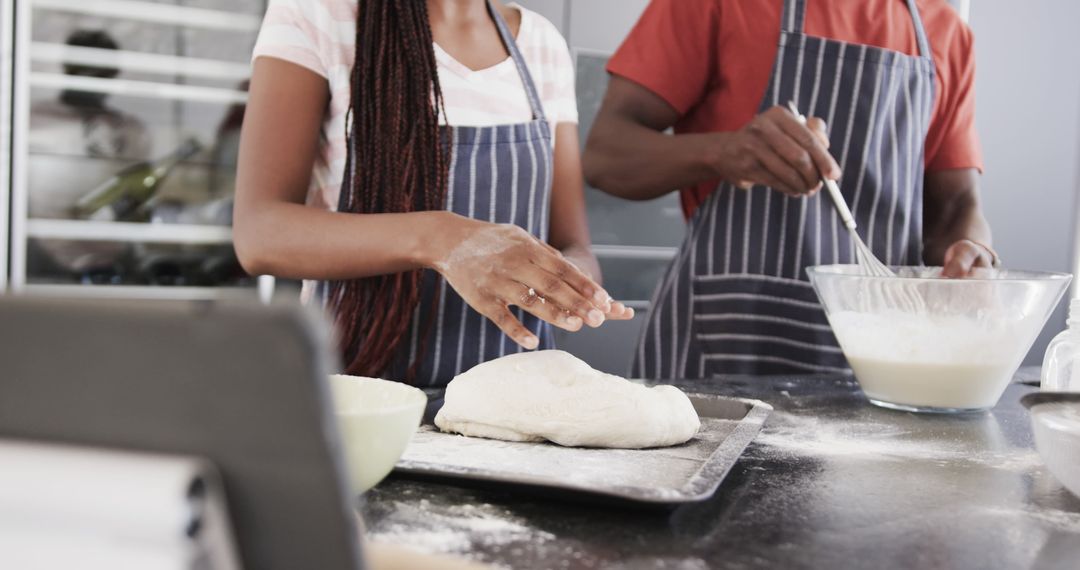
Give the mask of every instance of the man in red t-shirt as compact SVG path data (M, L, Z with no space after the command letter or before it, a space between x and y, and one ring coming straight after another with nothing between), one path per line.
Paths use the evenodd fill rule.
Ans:
M654 0L608 65L613 77L586 146L584 165L588 180L603 191L632 200L652 199L678 188L691 226L685 245L660 286L634 362L634 373L646 377L701 377L724 373L835 372L847 368L805 274L810 265L855 263L855 246L825 194L819 195L821 176L837 179L865 242L889 265L942 265L945 277L962 277L997 262L987 223L979 208L978 175L983 165L974 126L974 61L972 32L943 0ZM811 119L803 121L788 109L789 102Z

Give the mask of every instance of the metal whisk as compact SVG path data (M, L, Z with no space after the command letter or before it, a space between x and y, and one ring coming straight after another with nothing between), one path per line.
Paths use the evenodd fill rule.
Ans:
M875 256L873 252L861 238L857 231L857 225L849 208L835 181L822 176L821 179L830 196L843 223L849 231L855 242L857 263L866 275L877 277L896 277L895 273ZM794 102L789 100L788 105L789 110L805 125L806 119L798 110Z
M873 277L898 277L894 271L878 259L868 245L862 240L857 231L857 225L849 208L836 182L821 175L821 179L843 223L850 233L855 244L857 264L864 274ZM922 312L925 308L925 303L919 292L912 287L894 287L882 286L882 296L886 306L896 307L908 312ZM788 108L801 123L806 124L806 118L798 110L794 102L789 100Z

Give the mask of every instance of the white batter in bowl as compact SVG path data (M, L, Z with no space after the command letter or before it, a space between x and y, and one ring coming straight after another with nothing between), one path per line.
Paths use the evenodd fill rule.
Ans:
M938 268L899 268L897 278L867 277L854 264L812 267L808 272L842 349L867 397L877 405L905 410L946 412L988 409L996 404L1072 278L1063 274L1002 271L988 271L973 279L942 279ZM897 303L896 299L919 299L919 304Z

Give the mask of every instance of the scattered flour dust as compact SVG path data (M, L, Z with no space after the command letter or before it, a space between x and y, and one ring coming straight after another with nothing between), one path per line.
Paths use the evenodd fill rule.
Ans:
M952 439L943 439L938 436L927 437L901 425L854 419L830 420L775 411L756 442L766 447L765 452L842 460L847 459L859 460L896 461L922 460L946 464L965 464L1012 471L1028 471L1041 468L1042 462L1036 450L1013 448L1005 442L996 423L989 419Z
M515 519L508 511L487 503L448 506L433 504L425 498L415 503L395 500L393 512L368 532L368 538L376 542L405 545L430 554L466 554L481 546L486 549L517 544L541 544L556 538L552 534L530 528Z
M1044 509L1042 510L1021 510L1020 513L1040 523L1044 526L1057 531L1068 533L1080 533L1080 513L1077 513L1054 509ZM1002 508L991 508L984 511L985 515L997 515L1011 519L1015 517L1018 511Z

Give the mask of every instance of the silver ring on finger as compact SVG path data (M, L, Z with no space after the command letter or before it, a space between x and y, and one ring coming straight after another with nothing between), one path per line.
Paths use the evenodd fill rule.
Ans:
M528 287L526 292L522 296L522 304L527 307L533 305L538 301L543 304L546 303L546 299L542 295L538 294L534 288Z

